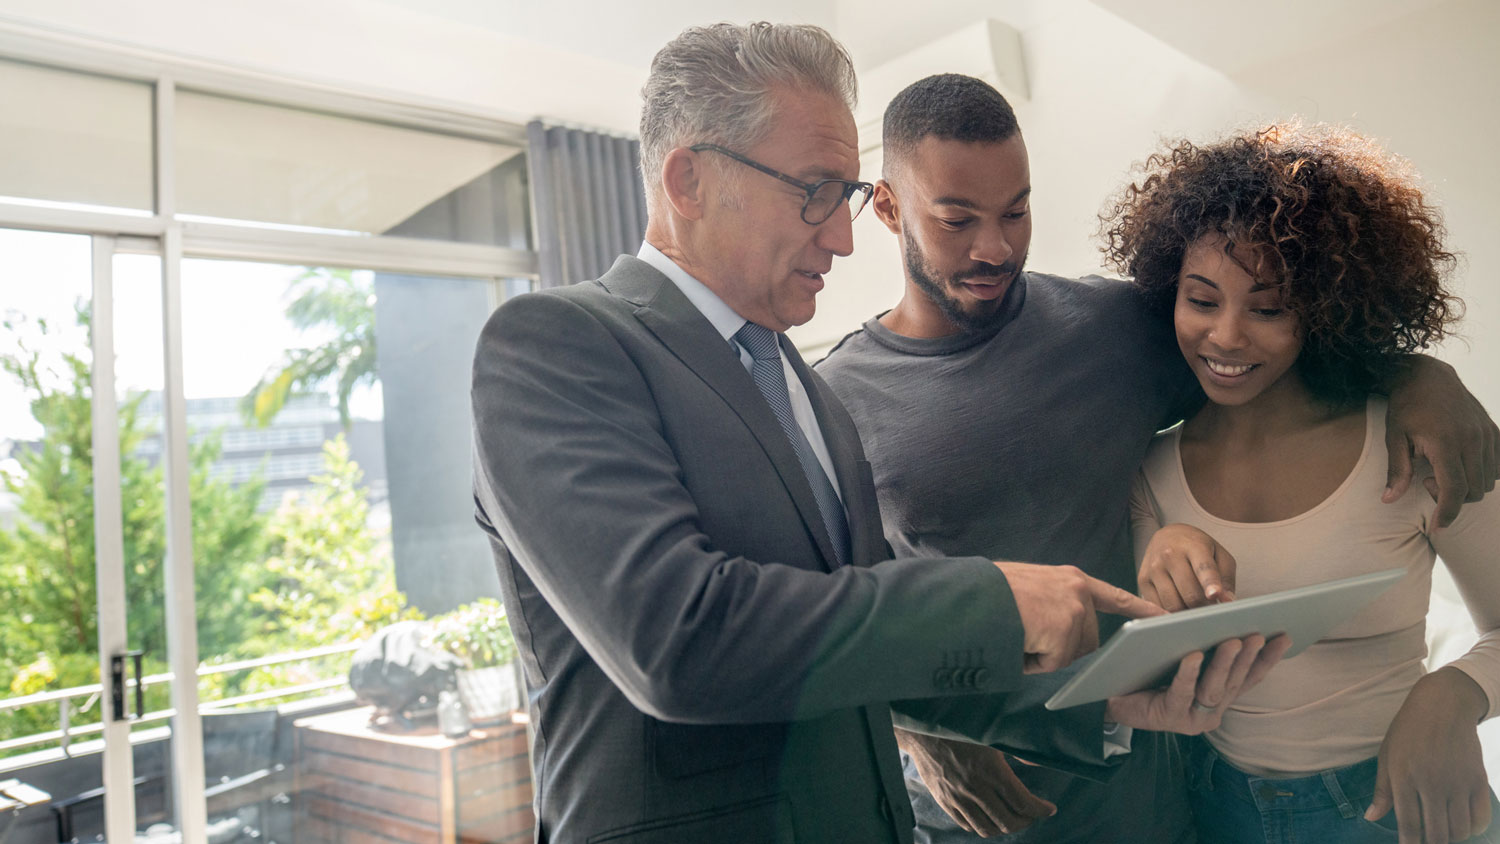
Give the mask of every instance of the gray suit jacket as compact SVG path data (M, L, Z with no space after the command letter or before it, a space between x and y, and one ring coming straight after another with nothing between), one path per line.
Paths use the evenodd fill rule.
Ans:
M624 256L600 280L518 297L495 312L478 341L473 383L478 521L491 537L505 602L527 675L534 728L539 842L910 842L912 823L886 701L1002 690L1020 681L1022 633L1007 583L986 559L882 561L887 555L869 468L848 414L788 343L785 350L806 387L829 447L849 518L854 565L837 568L811 489L775 417L729 345L669 280L643 262Z

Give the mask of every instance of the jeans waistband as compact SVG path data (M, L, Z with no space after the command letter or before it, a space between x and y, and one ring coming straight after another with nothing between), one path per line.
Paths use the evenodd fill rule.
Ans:
M1252 803L1262 809L1276 807L1302 811L1333 807L1345 818L1352 818L1364 811L1373 796L1377 772L1377 759L1373 757L1354 764L1291 778L1271 778L1254 776L1238 769L1223 759L1206 739L1196 737L1186 741L1189 787L1198 790L1224 791L1230 796Z

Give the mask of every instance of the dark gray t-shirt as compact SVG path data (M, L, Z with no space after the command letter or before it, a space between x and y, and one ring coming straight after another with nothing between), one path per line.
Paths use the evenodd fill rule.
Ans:
M1032 272L1016 280L1002 302L1000 319L984 330L935 339L916 339L894 334L872 318L815 366L852 414L872 466L886 534L898 557L976 555L997 559L1077 565L1088 573L1135 591L1128 513L1131 481L1153 435L1201 402L1201 393L1178 352L1167 316L1148 312L1137 290L1126 283L1093 277L1078 281ZM1128 759L1106 785L1034 766L1012 765L1030 789L1059 805L1059 814L1003 841L1176 841L1189 834L1175 745L1165 737L1137 733ZM980 841L959 831L932 801L908 763L908 783L919 818L919 841Z

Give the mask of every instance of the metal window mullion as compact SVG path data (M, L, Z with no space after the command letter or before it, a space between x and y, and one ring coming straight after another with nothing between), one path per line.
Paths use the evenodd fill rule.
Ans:
M98 652L101 677L110 677L109 657L129 651L123 540L121 476L114 370L114 320L112 275L114 238L100 236L92 237L91 375L92 463ZM102 705L104 746L102 778L105 794L105 831L108 841L133 839L135 824L133 757L130 741L130 721L115 719L111 706Z
M163 225L157 218L105 212L4 203L0 203L0 228L8 228L84 234L116 234L155 237L160 235Z
M202 730L197 687L198 652L190 490L189 433L186 422L181 294L182 232L175 220L175 181L174 150L175 83L166 75L157 81L155 104L156 213L165 224L161 246L164 371L164 436L163 469L166 497L167 556L164 568L168 662L175 679L170 689L173 717L171 751L177 826L185 842L206 841L206 806Z
M537 255L531 251L497 246L381 236L359 237L272 229L201 222L181 222L184 254L195 257L365 269L403 274L478 277L511 276L537 275Z

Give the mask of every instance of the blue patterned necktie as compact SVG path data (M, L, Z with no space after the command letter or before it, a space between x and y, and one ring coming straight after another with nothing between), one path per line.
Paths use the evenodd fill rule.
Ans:
M747 321L733 338L753 356L751 375L779 422L809 482L839 565L848 565L850 554L850 537L847 519L843 506L829 478L818 460L794 416L779 350L778 334L758 324Z

